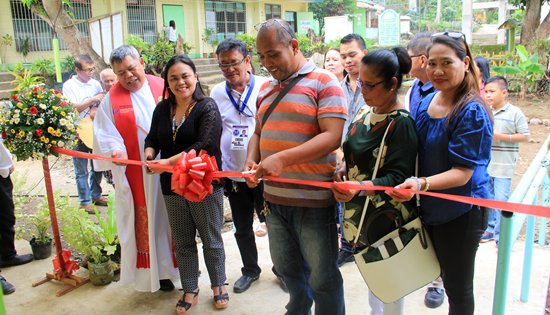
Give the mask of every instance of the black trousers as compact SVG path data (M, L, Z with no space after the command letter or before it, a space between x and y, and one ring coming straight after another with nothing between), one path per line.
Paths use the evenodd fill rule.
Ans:
M264 206L263 195L263 185L261 184L254 188L249 188L245 182L239 182L228 179L225 180L225 190L230 204L234 226L236 231L235 236L243 264L242 274L254 277L260 274L261 270L258 264L258 253L255 241L255 237L253 227L254 212L255 210L261 222L265 222L265 217L261 212Z
M1 259L9 259L16 255L15 244L14 246L15 230L15 221L13 197L12 195L13 191L13 185L10 176L6 178L0 176L0 255Z
M443 283L449 302L449 315L473 315L475 307L473 288L473 283L475 267L475 259L481 236L487 227L488 217L488 212L486 208L481 208L477 206L473 206L471 210L465 214L451 221L444 224L433 226L427 226L428 232L430 236L441 267Z

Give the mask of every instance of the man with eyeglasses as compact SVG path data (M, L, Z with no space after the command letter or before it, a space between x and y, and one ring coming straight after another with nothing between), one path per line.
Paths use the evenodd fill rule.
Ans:
M264 176L277 176L284 179L309 180L332 182L336 161L335 151L340 145L342 131L347 114L346 98L335 76L326 70L317 68L312 61L307 61L301 51L295 34L286 21L273 18L259 25L256 45L261 64L270 72L273 78L262 87L258 97L258 120L254 134L251 138L244 170L255 170L255 176L246 180L252 187ZM330 190L303 185L290 184L266 180L264 184L264 196L269 208L266 220L269 231L269 242L272 259L277 270L286 282L290 296L286 308L288 314L310 314L313 301L315 304L315 314L339 315L345 313L345 308L342 276L336 262L338 254L335 202Z
M256 101L260 88L268 79L255 75L249 71L251 64L251 58L245 43L237 39L229 38L221 42L216 49L219 66L226 81L214 86L211 92L211 97L216 101L222 118L223 128L220 143L222 154L222 169L228 171L241 171L245 161L249 139L246 135L251 133L255 130L256 120ZM254 281L258 280L261 270L258 264L258 251L256 246L253 225L255 210L259 218L263 218L263 190L261 185L250 189L242 178L226 178L225 183L225 193L229 200L235 231L235 236L243 264L241 269L242 275L234 284L233 291L238 294L246 291Z
M91 57L87 54L82 54L75 59L74 63L76 75L63 84L63 94L72 102L73 106L78 112L81 120L90 116L91 110L99 105L105 94L100 83L93 78L95 69L94 63ZM90 159L72 157L75 172L79 203L81 208L85 209L90 214L94 214L92 203L101 206L107 206L107 198L102 196L102 189L100 185L102 178L102 172L95 172ZM80 152L91 153L91 148L89 148L79 139L77 144L73 149Z

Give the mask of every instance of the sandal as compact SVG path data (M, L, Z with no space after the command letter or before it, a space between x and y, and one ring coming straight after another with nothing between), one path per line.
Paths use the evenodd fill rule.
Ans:
M222 285L216 287L212 287L213 291L214 307L217 309L223 309L227 308L229 300L229 296L227 292L223 293L222 288L224 288L226 284L222 284ZM214 289L218 287L218 295L215 294Z
M258 237L262 237L266 235L267 235L268 231L267 226L265 223L260 223L258 227L257 227L255 231L255 235Z
M189 292L185 292L181 299L177 301L176 308L176 313L179 315L186 315L190 314L189 310L192 306L197 304L198 300L199 288L195 291ZM186 294L194 295L191 303L186 302L185 299Z

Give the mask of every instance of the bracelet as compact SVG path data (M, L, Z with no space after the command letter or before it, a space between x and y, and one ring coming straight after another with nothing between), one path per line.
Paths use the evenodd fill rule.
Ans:
M414 176L409 178L410 179L412 179L416 181L417 185L417 190L420 191L421 189L421 184L420 179Z
M425 180L425 185L424 189L420 190L423 191L428 191L429 187L430 187L430 183L427 177L420 177Z

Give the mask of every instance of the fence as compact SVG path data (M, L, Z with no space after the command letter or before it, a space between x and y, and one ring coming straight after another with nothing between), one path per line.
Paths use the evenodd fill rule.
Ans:
M521 230L526 218L527 218L526 234L521 294L520 299L523 302L527 302L528 298L531 272L531 260L533 252L535 224L536 218L533 216L528 216L521 214L514 214L510 212L502 212L501 227L501 232L500 236L493 304L493 315L505 315L505 309L508 279L508 275L510 271L510 257L512 248ZM516 187L512 193L508 201L529 204L537 204L540 199L540 205L548 206L549 190L550 183L548 171L548 164L550 160L550 152L548 148L550 137L549 135L543 145ZM539 239L539 246L545 246L546 240L546 228L547 222L546 218L540 218Z

